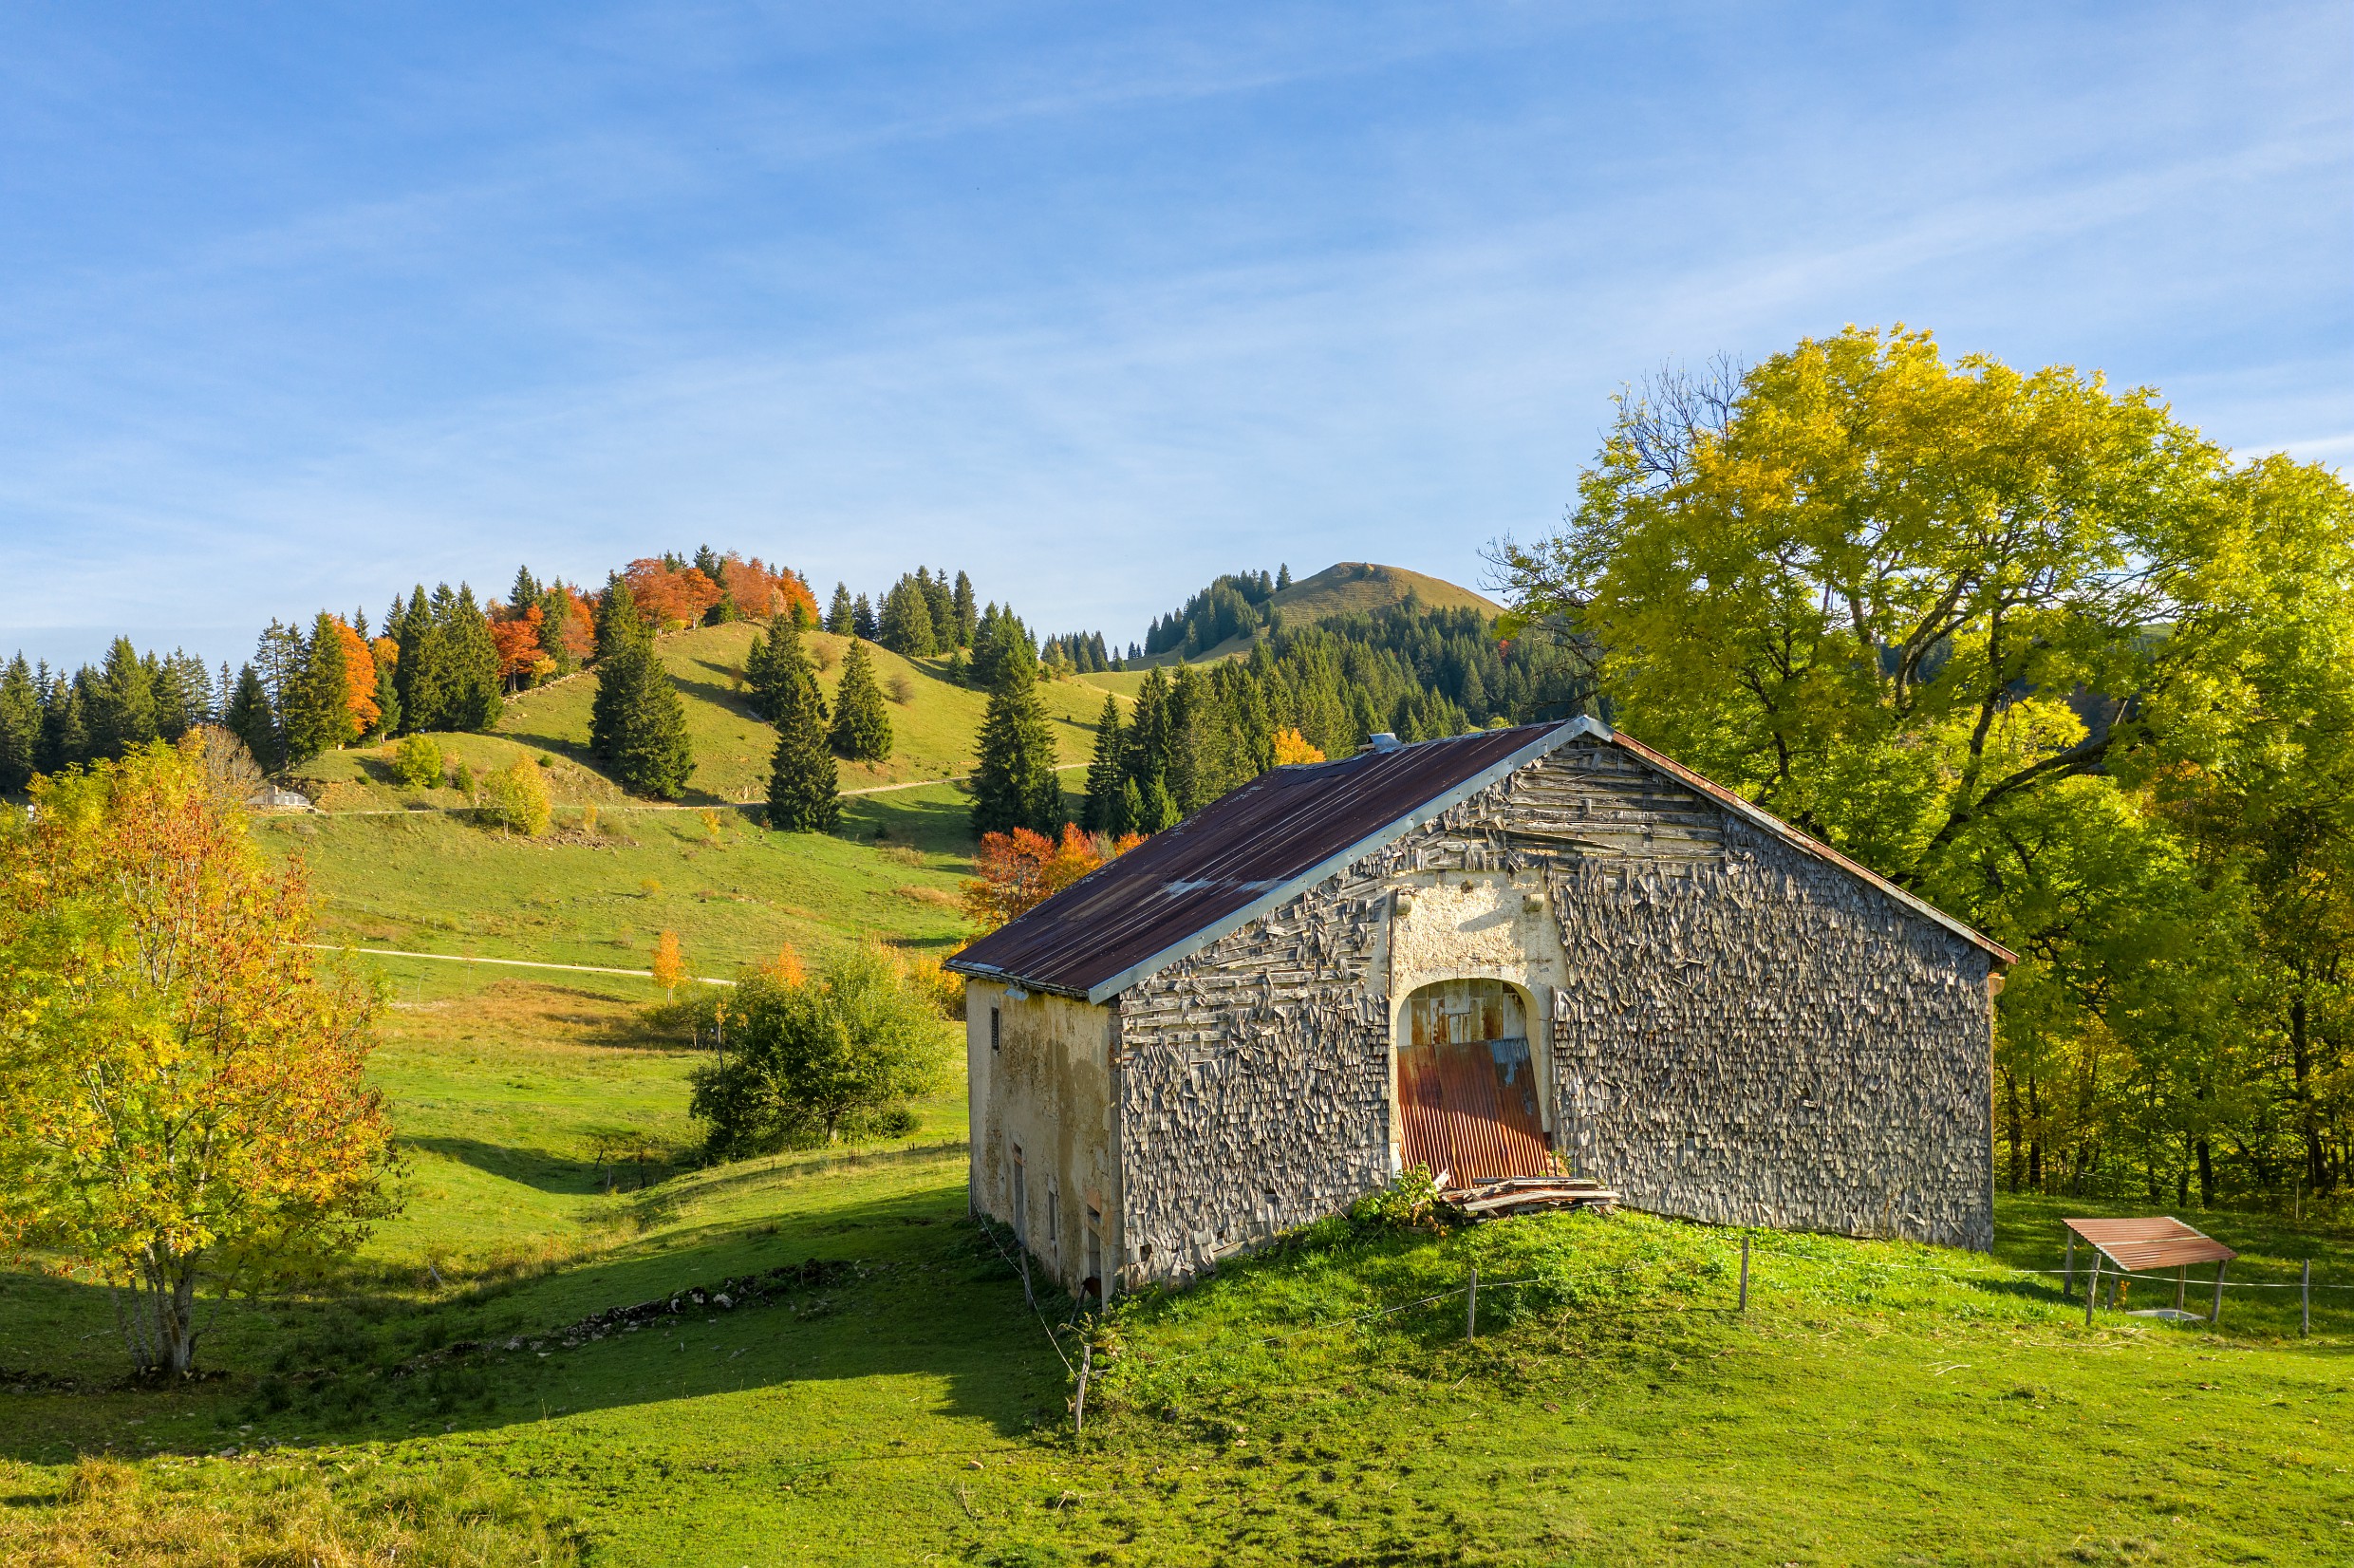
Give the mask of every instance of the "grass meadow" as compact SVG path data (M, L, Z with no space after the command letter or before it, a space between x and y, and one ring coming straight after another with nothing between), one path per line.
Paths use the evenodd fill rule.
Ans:
M2218 1332L2107 1314L2090 1330L2048 1278L2064 1205L2004 1199L1994 1259L1910 1245L1756 1233L1750 1311L1734 1311L1739 1234L1637 1215L1518 1219L1443 1237L1318 1226L1186 1292L1124 1301L1100 1331L1085 1440L1071 1434L1068 1301L1043 1300L1051 1338L995 1246L966 1220L961 1085L926 1102L917 1132L896 1144L698 1167L684 1104L695 1051L647 1029L645 982L594 975L557 981L386 958L393 1006L373 1072L404 1135L410 1204L345 1272L290 1297L222 1302L198 1383L167 1391L128 1389L100 1292L19 1260L0 1279L1 1543L9 1562L972 1563L2315 1562L2354 1556L2353 1293L2328 1293L2311 1341L2297 1337L2292 1291L2233 1291ZM2249 1253L2234 1277L2279 1284L2310 1254L2322 1279L2354 1283L2348 1239L2252 1215L2211 1215L2206 1223ZM816 1259L824 1266L760 1304L687 1306L635 1328L566 1331L595 1313ZM1462 1284L1475 1258L1485 1279L1480 1335L1466 1339Z

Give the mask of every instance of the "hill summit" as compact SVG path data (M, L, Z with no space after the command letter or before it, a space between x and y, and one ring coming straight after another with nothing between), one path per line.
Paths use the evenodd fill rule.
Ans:
M1242 655L1273 625L1298 627L1353 615L1367 615L1411 599L1426 609L1474 609L1485 620L1502 613L1504 607L1481 594L1446 580L1396 567L1366 562L1340 562L1298 582L1273 578L1262 572L1224 576L1155 626L1146 645L1148 663L1167 663L1175 658L1205 662Z

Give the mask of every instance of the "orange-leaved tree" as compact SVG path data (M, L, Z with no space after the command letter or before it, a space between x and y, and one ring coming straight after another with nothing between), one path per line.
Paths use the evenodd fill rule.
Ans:
M352 718L352 734L364 736L376 727L381 712L377 698L378 678L372 643L361 637L349 625L337 618L332 622L345 654L345 706Z
M644 558L632 561L621 575L630 586L640 615L658 629L670 625L695 626L721 600L722 589L701 571L694 567L674 568L660 558Z
M546 614L537 604L527 606L520 614L494 621L489 629L498 657L500 677L510 692L520 690L529 678L554 666L543 648L541 635Z
M376 994L304 947L311 908L300 864L272 868L251 842L238 803L204 765L205 730L173 747L157 743L112 762L35 781L30 817L0 812L0 1227L14 1242L52 1249L115 1287L119 1323L140 1373L186 1376L198 1346L198 1289L256 1288L302 1275L360 1244L374 1222L397 1212L397 1158L380 1097L363 1079L379 1009Z
M1142 835L1130 834L1113 841L1087 834L1067 824L1058 842L1023 827L984 835L974 862L980 876L963 884L963 910L983 933L993 931L1080 879L1098 866L1143 841Z

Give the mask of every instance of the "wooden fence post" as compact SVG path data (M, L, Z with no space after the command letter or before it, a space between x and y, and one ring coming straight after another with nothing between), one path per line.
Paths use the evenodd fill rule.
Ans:
M2097 1250L2093 1256L2091 1272L2084 1297L2084 1326L2091 1327L2100 1280L2102 1259Z
M2074 1284L2074 1258L2075 1235L2072 1230L2067 1232L2063 1292L2064 1300L2068 1298L2073 1294Z
M1742 1241L1739 1289L1739 1311L1747 1312L1749 1281L1750 1238L1745 1234Z
M2218 1260L2217 1265L2210 1318L2211 1328L2218 1323L2228 1260Z
M1478 1286L1478 1270L1476 1260L1470 1263L1467 1308L1467 1339L1476 1335L1476 1316Z
M2311 1261L2309 1258L2303 1264L2301 1283L2301 1335L2309 1336L2310 1325Z
M1092 1368L1092 1339L1082 1343L1082 1357L1078 1372L1076 1394L1074 1404L1074 1443L1083 1437L1084 1407Z

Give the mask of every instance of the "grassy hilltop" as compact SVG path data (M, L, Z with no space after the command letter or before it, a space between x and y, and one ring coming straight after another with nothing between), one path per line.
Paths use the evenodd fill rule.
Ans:
M869 644L894 723L894 753L882 764L839 763L846 801L842 827L831 836L768 833L741 804L763 800L774 737L735 687L756 628L739 624L671 635L659 647L684 702L698 766L682 810L633 802L601 772L587 744L594 675L584 675L511 699L497 734L435 736L448 761L486 773L524 756L540 760L557 809L553 833L537 840L509 838L471 823L454 786L412 790L392 776L393 744L327 754L299 769L300 783L327 814L266 818L256 829L269 848L305 859L322 905L321 940L434 953L644 969L658 931L677 931L693 972L723 977L789 943L811 957L870 936L941 951L967 935L954 895L970 869L969 799L950 779L968 773L987 695L948 680L943 660L907 660ZM1042 682L1039 692L1067 764L1089 756L1106 689L1087 680ZM831 698L848 639L813 632L806 641L827 666L819 680Z

